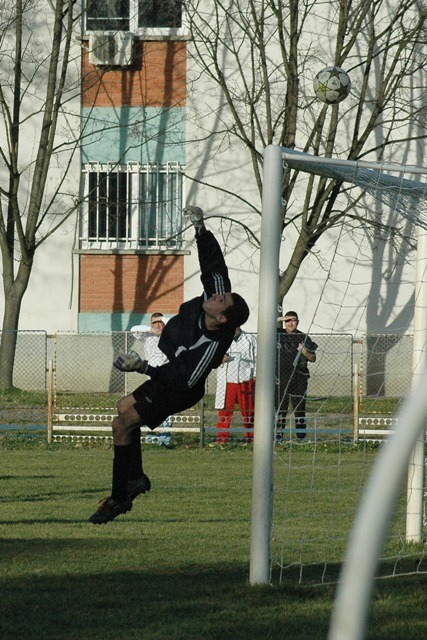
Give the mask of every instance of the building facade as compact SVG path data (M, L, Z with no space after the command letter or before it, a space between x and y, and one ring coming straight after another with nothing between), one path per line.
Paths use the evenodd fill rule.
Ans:
M73 54L81 90L70 103L67 125L79 131L79 152L68 173L80 209L38 250L29 287L23 299L19 328L54 331L121 331L146 321L153 311L174 315L182 301L200 293L200 281L192 234L182 214L186 201L200 205L209 217L209 224L226 248L233 287L245 296L252 310L247 330L257 330L259 250L261 199L245 144L230 134L230 110L208 67L202 72L198 60L202 52L219 47L216 56L222 70L233 83L235 61L228 55L235 42L213 38L222 25L215 24L213 6L208 0L199 2L132 0L88 0L82 6L82 19L76 25ZM362 226L335 228L324 235L302 266L283 307L298 310L304 328L313 332L347 331L353 334L384 331L405 332L411 329L413 311L414 253L407 254L396 270L384 241L374 240ZM328 48L327 31L331 22L324 4L303 37L314 40L324 29L323 56ZM301 74L298 97L309 105L305 113L315 120L321 107L312 101L311 77ZM283 239L280 269L285 265L298 236L290 225ZM194 5L208 35L202 43L188 9ZM345 105L357 102L358 65L352 75L354 93ZM242 47L242 68L250 58L250 43ZM414 161L419 162L424 149L418 141Z
M153 312L174 314L183 300L184 262L185 252L183 234L183 184L186 161L185 126L187 44L181 2L161 3L130 3L91 2L83 19L82 56L82 175L83 205L81 213L79 252L79 330L125 330Z

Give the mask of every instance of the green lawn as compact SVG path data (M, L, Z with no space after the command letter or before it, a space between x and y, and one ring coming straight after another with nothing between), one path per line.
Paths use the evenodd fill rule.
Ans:
M112 452L107 446L85 448L61 444L48 446L43 440L12 441L0 439L1 523L0 585L1 595L0 637L4 640L217 640L281 639L306 640L326 639L334 591L334 586L304 587L291 577L281 586L252 588L248 583L249 565L252 450L241 447L227 449L178 447L171 450L152 448L146 453L146 470L153 482L151 494L137 498L132 512L107 525L95 526L86 521L97 507L97 501L109 494ZM427 636L425 616L427 584L426 575L382 580L376 585L368 638L372 640L424 640ZM310 455L301 450L302 460Z
M85 407L96 409L115 408L117 402L123 394L117 393L92 393L57 393L55 399L57 407ZM46 411L47 403L47 392L31 392L14 388L8 391L0 391L0 402L2 409L38 408ZM353 398L349 396L342 396L321 397L307 396L307 413L312 414L328 415L353 414ZM403 398L363 397L361 403L361 410L364 414L379 413L390 415L396 412ZM214 404L215 395L207 392L204 398L205 410L210 411L215 411Z

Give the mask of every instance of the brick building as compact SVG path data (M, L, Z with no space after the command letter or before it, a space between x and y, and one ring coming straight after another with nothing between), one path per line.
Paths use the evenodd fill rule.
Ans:
M103 2L89 3L84 26L82 56L82 159L84 203L81 220L79 248L79 330L123 330L141 321L141 316L157 311L174 314L183 300L184 254L182 232L183 178L186 156L185 145L186 63L187 54L181 2L163 3L163 11L153 3L131 23L132 1L127 15L123 4L117 3L114 12Z

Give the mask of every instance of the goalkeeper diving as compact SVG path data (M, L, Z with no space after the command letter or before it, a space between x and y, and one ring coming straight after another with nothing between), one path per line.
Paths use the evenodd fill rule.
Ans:
M250 315L248 305L240 295L232 291L226 263L218 242L212 232L206 229L202 209L189 205L184 211L194 225L203 289L202 295L182 304L177 315L171 318L162 332L158 345L169 361L159 366L151 366L135 352L119 353L113 365L121 371L135 371L150 377L131 394L121 399L117 404L118 414L112 421L114 449L111 496L102 501L98 509L89 519L93 524L103 524L132 509L133 499L150 489L151 483L147 475L143 473L140 443L140 427L144 425L153 430L164 422L169 416L192 407L201 400L205 392L205 382L212 369L219 367L233 340L235 329L245 323Z

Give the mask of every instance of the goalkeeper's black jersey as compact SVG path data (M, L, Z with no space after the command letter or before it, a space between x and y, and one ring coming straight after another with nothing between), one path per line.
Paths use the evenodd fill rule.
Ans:
M229 329L226 324L218 331L207 331L202 303L214 293L223 294L231 292L231 285L226 264L220 247L214 235L206 229L202 234L196 236L202 283L204 288L203 295L182 304L178 314L169 320L161 335L158 348L168 357L169 362L159 367L149 367L147 373L153 380L172 386L176 390L189 391L194 390L196 396L203 395L205 381L210 372L221 364L234 336L234 327Z

